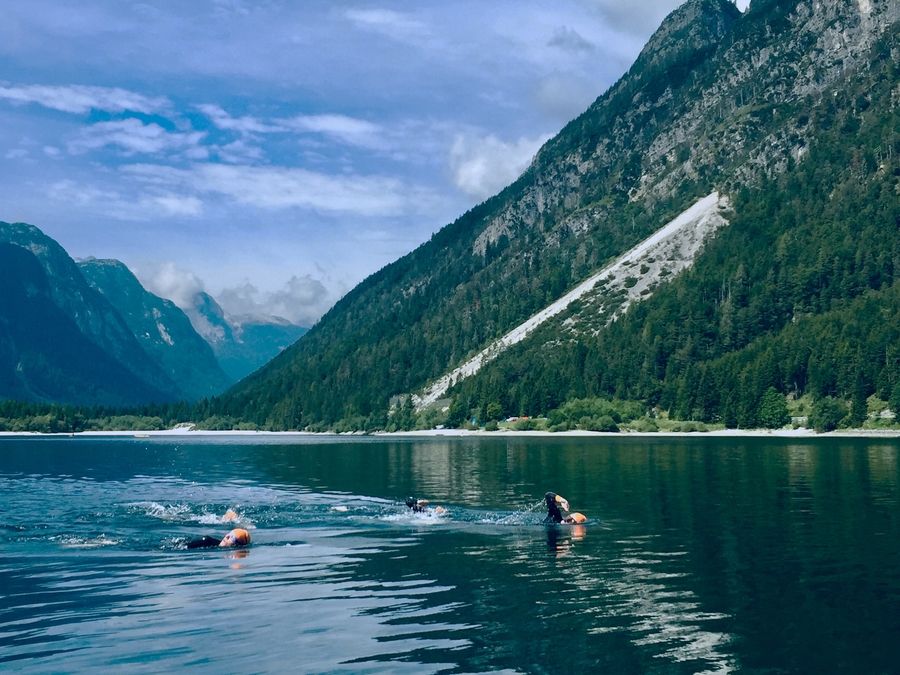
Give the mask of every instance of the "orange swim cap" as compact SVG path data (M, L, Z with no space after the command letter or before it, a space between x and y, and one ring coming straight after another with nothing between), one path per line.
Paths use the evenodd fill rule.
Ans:
M225 513L222 519L225 522L235 521L238 520L238 516L236 512L232 509L228 509Z
M577 512L571 514L566 518L566 522L570 522L576 524L581 524L586 522L587 518L584 514Z
M250 544L251 538L249 533L246 529L240 528L235 528L226 534L219 545L221 547L246 546Z

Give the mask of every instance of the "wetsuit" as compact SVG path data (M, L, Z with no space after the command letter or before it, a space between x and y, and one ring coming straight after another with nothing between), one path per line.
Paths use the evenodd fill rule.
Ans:
M545 500L548 511L547 517L545 518L545 522L562 523L563 519L563 516L556 501L556 494L552 492L547 492L545 495Z
M204 537L192 540L187 543L187 548L190 549L218 547L222 540L211 536L204 536Z
M428 502L424 500L412 498L407 498L405 503L414 513L424 512L426 508Z

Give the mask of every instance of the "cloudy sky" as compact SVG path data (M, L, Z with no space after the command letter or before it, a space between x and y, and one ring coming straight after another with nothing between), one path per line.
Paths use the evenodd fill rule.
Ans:
M680 0L491 0L368 0L210 0L159 2L6 0L0 34L0 220L31 222L59 241L74 257L115 257L127 263L153 291L182 302L195 290L205 287L232 313L275 313L309 326L341 295L369 274L409 251L460 214L507 184L523 170L540 144L576 116L625 71L655 27Z

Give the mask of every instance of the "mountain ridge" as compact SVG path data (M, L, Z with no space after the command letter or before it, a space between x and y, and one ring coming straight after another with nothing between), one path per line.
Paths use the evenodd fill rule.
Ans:
M485 348L466 362L427 386L421 396L414 395L416 409L421 410L435 403L452 386L476 374L484 364L497 358L510 347L524 340L539 327L565 311L574 303L584 299L601 283L605 293L613 293L616 301L597 308L597 315L605 315L607 323L611 322L634 301L645 299L666 275L676 274L692 263L705 241L727 222L721 214L728 209L728 200L712 193L689 208L675 219L557 300ZM622 274L638 274L634 270L640 264L640 279Z
M145 352L123 319L107 299L88 284L75 262L59 244L36 227L25 223L9 223L0 221L0 240L17 245L32 252L41 264L51 282L50 292L54 302L78 327L81 332L139 378L171 400L178 397L178 387Z
M90 285L104 295L117 310L142 346L177 384L180 393L189 400L195 400L222 392L232 383L218 363L209 344L195 331L187 316L172 301L161 298L147 291L125 264L117 260L89 258L78 262L79 267Z
M231 322L211 296L206 296L211 331L218 329L226 344L216 355L213 346L196 331L190 318L172 302L148 292L127 266L119 260L90 258L75 262L60 244L32 224L0 222L0 242L13 264L3 277L10 296L1 320L5 325L0 352L7 375L0 374L0 397L75 405L137 406L151 404L176 404L173 409L184 409L187 401L194 402L222 392L227 386L253 370L294 341L305 330L278 318L268 322L248 319L238 323ZM22 283L29 288L39 286L46 291L35 295L40 311L24 305ZM56 336L56 345L43 339L44 334ZM14 269L29 277L15 280ZM34 273L33 264L40 266L41 275ZM17 324L14 308L22 315ZM235 374L229 379L225 367ZM45 316L41 330L40 315Z
M434 235L431 240L352 289L299 343L220 398L221 411L236 415L249 410L255 422L279 428L300 428L309 423L330 423L352 418L378 425L394 395L415 392L587 278L609 260L647 236L712 189L730 192L763 184L803 158L821 117L809 113L827 106L821 95L833 85L866 70L872 47L896 21L897 9L886 2L874 2L866 15L856 3L794 1L786 3L755 3L744 16L722 3L693 2L667 18L651 40L654 50L672 42L672 52L650 63L649 51L585 112L542 148L520 179ZM701 22L696 52L681 53L676 43L683 16L696 10Z
M85 335L70 316L57 306L53 298L51 284L43 265L29 249L6 242L0 242L0 363L0 391L12 398L43 401L77 401L83 405L134 405L151 401L164 401L167 395L145 383Z

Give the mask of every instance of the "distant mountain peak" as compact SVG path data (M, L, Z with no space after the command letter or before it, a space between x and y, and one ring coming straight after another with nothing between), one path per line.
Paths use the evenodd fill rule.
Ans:
M239 380L257 369L299 339L308 329L296 325L281 317L271 316L262 318L248 315L230 316L210 294L202 291L194 295L193 306L184 309L195 329L211 346L224 371L234 380Z
M213 297L204 291L194 294L191 306L183 308L195 329L215 349L218 344L233 340L232 327L225 314L224 310Z
M19 243L0 241L0 398L92 404L132 405L171 398L171 392L157 388L142 379L104 346L95 341L93 333L76 324L75 318L80 317L109 328L107 318L98 314L111 310L98 303L81 278L85 288L59 293L59 285L66 286L74 279L52 275L54 267L38 257L31 245L21 245L30 241L39 251L52 251L57 245L33 226L6 228L5 233L19 236ZM64 298L67 302L60 307L54 296ZM77 301L80 292L85 301ZM66 267L60 259L56 264ZM1 231L8 224L0 224ZM119 339L114 333L110 339Z

